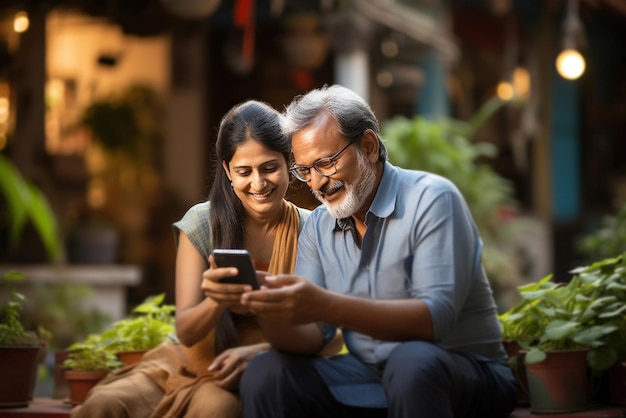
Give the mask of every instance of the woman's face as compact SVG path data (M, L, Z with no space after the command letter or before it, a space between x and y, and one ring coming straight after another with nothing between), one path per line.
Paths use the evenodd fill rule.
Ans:
M247 213L252 216L265 217L271 217L280 212L283 198L289 185L289 174L287 164L282 153L271 150L254 139L249 139L239 145L228 165L223 161L223 166L232 183L235 194L241 201Z

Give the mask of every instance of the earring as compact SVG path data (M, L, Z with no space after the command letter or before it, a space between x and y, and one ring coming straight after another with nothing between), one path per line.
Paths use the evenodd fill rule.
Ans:
M234 188L234 186L232 181L230 182L231 188L235 189Z

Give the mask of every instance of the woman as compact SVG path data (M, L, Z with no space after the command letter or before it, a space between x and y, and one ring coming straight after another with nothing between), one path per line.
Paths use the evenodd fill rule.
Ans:
M281 115L268 105L257 101L247 101L231 109L221 121L216 144L216 153L223 169L218 169L208 201L194 206L173 226L177 247L176 270L176 333L180 344L168 342L145 354L141 363L107 379L93 390L85 404L72 410L72 417L106 416L111 417L239 417L240 411L237 389L240 377L249 359L261 352L269 349L254 318L239 302L241 293L246 289L246 285L224 284L218 280L237 272L228 267L218 268L211 255L212 248L246 248L251 254L256 269L274 274L292 272L295 263L298 232L309 212L283 200L289 184L290 143L281 132Z

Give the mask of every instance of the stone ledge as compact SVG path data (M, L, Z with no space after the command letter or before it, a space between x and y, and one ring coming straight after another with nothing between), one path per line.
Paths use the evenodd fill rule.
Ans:
M139 284L141 279L141 271L139 266L133 265L86 264L80 265L48 265L34 264L8 265L0 265L0 274L11 271L21 272L25 275L23 282L27 284L33 282L50 284L65 283L75 283L110 286L120 285L129 286L135 286Z
M136 286L141 282L142 276L140 267L136 265L96 264L86 264L82 265L66 264L59 265L45 264L2 264L0 268L0 275L12 271L24 273L24 279L13 284L16 289L25 294L27 300L31 299L29 285L44 285L48 286L61 285L82 285L91 289L93 294L81 301L85 307L93 308L109 317L112 322L119 320L127 315L126 299L128 286Z
M508 418L622 418L626 417L626 407L612 406L595 406L582 411L570 413L558 414L535 414L528 408L517 408Z
M70 417L71 405L60 399L42 398L34 398L27 407L21 408L0 408L0 417L5 418L63 418Z

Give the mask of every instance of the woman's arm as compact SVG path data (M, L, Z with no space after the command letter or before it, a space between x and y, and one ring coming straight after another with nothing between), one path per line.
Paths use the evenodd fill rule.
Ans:
M181 343L190 347L205 337L213 328L223 309L212 298L205 298L201 290L201 285L203 277L203 273L206 269L206 261L189 240L185 233L181 231L180 233L176 259L176 268L175 273L176 289L176 330L177 336Z

